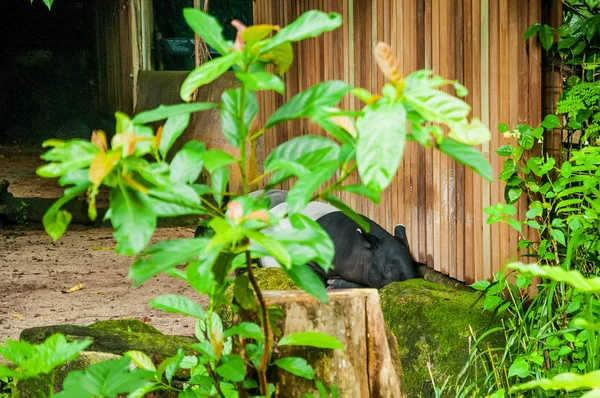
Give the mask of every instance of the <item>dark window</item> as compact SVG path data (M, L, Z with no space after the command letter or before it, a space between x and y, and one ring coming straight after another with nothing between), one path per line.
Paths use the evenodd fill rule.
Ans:
M152 61L154 70L192 70L194 66L194 37L193 32L188 26L183 17L183 8L193 7L193 0L153 0L153 20ZM252 0L209 0L209 13L217 18L224 28L224 36L232 41L237 33L230 23L232 19L238 19L247 25L251 25L252 13ZM213 58L219 55L209 47L209 52ZM201 8L204 0L200 0Z

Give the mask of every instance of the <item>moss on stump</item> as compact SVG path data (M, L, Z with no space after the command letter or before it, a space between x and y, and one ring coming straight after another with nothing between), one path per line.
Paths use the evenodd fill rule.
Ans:
M493 318L492 312L483 311L481 305L471 306L477 299L477 294L455 289L421 279L393 283L380 290L381 304L385 321L398 340L403 370L406 394L410 397L427 397L434 396L433 388L427 364L431 364L436 386L441 386L447 378L450 378L448 385L453 385L469 357L469 325L476 334L489 325ZM503 344L501 334L497 333L490 336L487 343L493 346Z
M253 273L261 290L267 291L272 290L301 290L286 274L281 268L254 268ZM215 304L215 311L221 318L225 326L229 326L232 325L232 311L230 307L222 304ZM229 300L233 300L233 286L230 286L225 293L226 298Z

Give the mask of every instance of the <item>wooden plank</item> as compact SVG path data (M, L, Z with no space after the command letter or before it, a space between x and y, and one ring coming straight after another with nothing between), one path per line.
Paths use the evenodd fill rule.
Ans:
M495 34L490 32L490 5L487 0L481 0L480 16L481 42L480 40L481 63L481 114L482 122L488 126L490 125L490 107L489 102L491 81L490 80L490 36ZM482 222L483 238L481 247L483 254L481 265L482 269L480 275L476 279L491 277L491 227L484 221L482 216ZM484 208L490 206L490 183L482 181L481 191L482 193L482 204ZM490 144L485 142L482 146L482 154L489 156Z

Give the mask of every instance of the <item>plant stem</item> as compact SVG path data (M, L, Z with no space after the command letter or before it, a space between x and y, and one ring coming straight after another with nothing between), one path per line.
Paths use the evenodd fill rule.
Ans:
M271 350L271 344L269 323L268 310L264 298L253 273L251 262L250 252L246 250L246 265L249 279L256 294L259 302L262 314L262 321L263 331L265 338L265 342L261 361L257 370L261 395L267 396L268 392L266 373L266 369L268 364L269 354Z
M330 186L326 188L321 192L318 194L314 195L311 199L311 201L321 198L328 194L333 190L336 188L354 172L357 168L357 164L355 162L350 168L347 172L344 168L339 178Z
M206 363L205 366L207 370L207 371L213 380L213 383L220 397L225 398L225 396L221 389L217 378L216 375L210 365L210 364Z

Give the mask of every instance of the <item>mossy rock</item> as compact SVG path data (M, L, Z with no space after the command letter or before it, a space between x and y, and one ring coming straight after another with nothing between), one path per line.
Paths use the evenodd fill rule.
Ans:
M272 290L301 290L287 275L281 268L254 268L253 273L261 290L267 291ZM232 326L232 311L230 307L222 304L215 304L215 311L220 317L226 327ZM233 286L230 286L225 293L225 297L229 300L232 300L233 296Z
M449 377L448 386L454 385L469 356L469 325L478 336L493 320L493 313L483 310L480 304L471 307L478 297L476 293L462 291L421 279L393 283L380 290L381 304L385 321L398 340L406 393L408 397L434 397L433 387L427 364L430 361L436 386L441 386ZM504 345L502 333L496 333L489 336L485 343L495 347Z
M162 334L159 330L148 324L138 320L130 319L118 319L116 320L110 320L98 321L88 326L91 328L93 328L112 331L140 333Z

